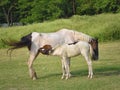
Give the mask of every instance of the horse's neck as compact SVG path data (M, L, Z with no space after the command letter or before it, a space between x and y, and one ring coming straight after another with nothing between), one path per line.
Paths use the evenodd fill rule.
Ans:
M79 32L76 31L74 32L75 40L87 41L88 42L92 40L92 37L86 34Z

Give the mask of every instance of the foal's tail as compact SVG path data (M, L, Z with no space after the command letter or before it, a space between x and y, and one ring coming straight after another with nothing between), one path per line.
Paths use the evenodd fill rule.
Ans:
M90 47L91 59L94 60L98 60L99 56L98 44L98 40L97 39L93 39L90 43L89 41Z
M10 40L3 40L2 38L3 43L9 46L13 46L12 47L8 49L7 54L10 50L10 56L12 52L15 48L16 49L21 48L27 46L30 50L31 42L31 34L29 34L27 35L23 37L22 37L20 41Z

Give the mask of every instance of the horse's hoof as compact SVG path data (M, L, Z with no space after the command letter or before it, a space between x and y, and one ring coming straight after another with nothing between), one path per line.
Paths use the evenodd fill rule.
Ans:
M65 77L66 76L62 76L61 79L63 80Z
M31 79L35 80L38 78L34 77Z
M38 79L37 78L36 74L34 77L31 78L34 80Z

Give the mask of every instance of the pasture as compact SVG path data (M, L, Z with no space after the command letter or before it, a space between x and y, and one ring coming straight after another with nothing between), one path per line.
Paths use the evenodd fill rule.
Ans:
M36 60L35 59L34 66L35 67L38 77L38 79L33 81L33 80L29 78L28 71L27 62L28 56L28 52L27 48L20 49L16 50L12 53L12 57L10 60L10 58L6 53L7 49L0 49L0 90L119 90L120 88L120 41L116 41L112 42L108 42L100 43L99 46L99 50L100 56L98 61L93 61L93 67L94 75L93 79L88 79L87 76L87 65L83 57L81 56L76 57L72 58L71 63L71 73L75 76L67 80L60 80L62 72L61 69L61 64L60 59L59 57L51 56L45 56L40 54Z

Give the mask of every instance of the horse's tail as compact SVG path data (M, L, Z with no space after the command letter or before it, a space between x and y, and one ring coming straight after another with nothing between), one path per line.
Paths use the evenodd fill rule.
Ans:
M8 49L7 54L10 50L11 52L10 51L10 55L12 51L15 49L21 48L27 46L30 50L31 42L31 34L29 34L27 35L23 37L22 37L20 41L10 40L2 40L3 42L4 43L9 46L13 46L12 47Z
M90 43L89 41L90 47L91 59L94 60L98 60L99 56L98 45L98 40L97 39L93 39Z

